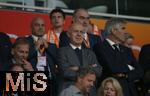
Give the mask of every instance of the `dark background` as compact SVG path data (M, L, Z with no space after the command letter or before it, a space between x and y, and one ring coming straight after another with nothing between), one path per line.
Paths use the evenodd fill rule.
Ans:
M119 4L119 14L126 15L139 16L146 17L150 17L150 0L118 0ZM106 5L108 8L108 12L106 13L111 13L115 14L116 13L115 10L115 0L63 0L67 5L69 8L70 9L85 8L87 9L95 6Z

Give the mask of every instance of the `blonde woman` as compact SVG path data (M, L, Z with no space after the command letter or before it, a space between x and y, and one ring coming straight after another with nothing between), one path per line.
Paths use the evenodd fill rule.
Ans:
M123 96L122 88L118 81L114 78L110 77L109 77L105 79L104 79L99 89L98 88L98 92L97 96Z

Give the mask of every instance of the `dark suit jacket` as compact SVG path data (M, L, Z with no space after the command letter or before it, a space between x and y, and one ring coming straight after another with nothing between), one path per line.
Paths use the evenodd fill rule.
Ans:
M150 44L146 44L148 45L144 45L141 49L141 51L139 55L139 62L142 67L144 71L144 76L143 81L145 90L146 89L150 89Z
M11 60L11 52L12 44L10 40L9 36L7 36L7 34L0 32L0 71L8 70L8 67L10 63L9 63Z
M60 43L59 41L60 47L63 47L69 45L70 41L68 36L67 36L66 32L62 32L60 35L59 40L60 38ZM92 34L88 34L90 44L90 48L93 48L94 45L100 43L101 43L101 41L100 37ZM83 42L82 46L85 48L86 48L85 44Z
M55 71L56 57L56 50L57 50L55 45L53 44L49 44L48 48L45 50L47 59L48 65L49 66L53 76L55 75ZM30 46L29 55L28 60L32 65L34 69L34 70L38 70L36 69L37 59L37 51L35 47L34 41L32 37L33 36L28 36L30 37L27 37L28 42L29 40Z
M141 49L141 51L139 55L139 62L145 71L150 70L150 44L146 44L148 45L144 45Z
M116 54L114 50L110 44L105 40L104 40L102 44L98 45L95 46L94 49L95 52L98 60L100 64L101 64L103 68L102 79L101 81L106 78L109 77L114 77L114 74L119 73L126 73L128 76L128 78L117 78L122 86L123 87L124 95L125 96L137 96L136 91L134 85L134 81L137 80L143 76L142 71L139 64L136 61L136 60L133 55L131 49L128 48L124 46L120 45L120 54ZM130 65L134 67L135 69L131 71L127 65ZM129 92L130 90L130 94Z
M92 68L96 69L95 70L98 77L100 76L102 71L102 67L99 64L94 53L89 49L84 48L80 49L82 50L82 66L80 65L79 60L75 52L72 48L71 46L65 46L67 47L63 47L59 49L58 54L58 63L62 72L61 72L63 77L61 77L67 81L67 82L71 81L75 82L73 80L76 78L77 72L70 70L67 68L74 66L78 66L79 68L84 67L85 67L89 66L93 64L97 64L97 66ZM63 86L66 87L68 86Z

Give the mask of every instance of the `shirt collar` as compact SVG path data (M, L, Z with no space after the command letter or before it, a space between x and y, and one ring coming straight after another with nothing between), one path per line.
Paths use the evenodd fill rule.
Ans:
M38 37L34 35L32 35L32 36L35 42L36 41L38 40Z
M111 40L107 38L106 40L107 40L110 45L111 45L114 50L116 48L112 45L116 45L114 44L118 45L117 48L119 49L119 44L117 44Z
M106 39L111 46L112 46L116 43L111 40L107 38L108 39Z
M81 46L77 47L70 43L70 46L74 49L79 48L81 51Z

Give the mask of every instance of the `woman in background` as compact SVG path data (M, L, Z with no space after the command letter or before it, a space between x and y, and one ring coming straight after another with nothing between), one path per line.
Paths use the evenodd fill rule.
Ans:
M98 88L98 92L97 96L123 96L122 88L118 81L114 78L110 77L109 77L105 79L104 79L99 89Z

